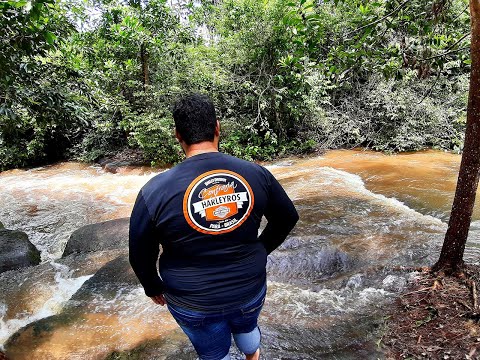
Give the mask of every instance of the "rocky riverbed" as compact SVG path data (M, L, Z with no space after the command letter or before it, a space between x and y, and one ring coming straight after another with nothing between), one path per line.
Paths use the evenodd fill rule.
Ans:
M451 199L459 157L451 154L430 152L393 156L367 152L340 151L313 158L284 160L267 166L283 185L299 210L301 219L289 238L268 260L269 287L265 309L260 319L264 338L262 351L268 359L375 359L384 355L376 345L384 323L385 310L405 287L418 276L414 268L432 263L436 259L446 226L448 203ZM128 216L139 188L158 172L139 167L117 169L115 174L99 168L71 162L27 171L15 170L0 174L0 218L8 228L23 231L41 253L42 263L0 273L0 342L10 359L118 359L130 357L140 359L195 359L195 353L166 310L150 301L144 294L128 264L127 255ZM477 210L466 254L467 260L476 261L478 254L479 214ZM236 352L233 359L242 358Z

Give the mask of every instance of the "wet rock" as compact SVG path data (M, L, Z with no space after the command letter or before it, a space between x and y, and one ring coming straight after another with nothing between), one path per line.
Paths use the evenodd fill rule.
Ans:
M107 263L97 271L93 277L86 281L82 287L72 298L74 301L84 297L85 294L90 294L102 289L106 289L108 287L120 288L130 286L138 287L140 284L131 267L128 258L128 254L125 253Z
M292 249L284 246L283 250L277 250L268 257L267 262L267 271L271 280L283 281L291 283L305 282L310 283L316 280L329 278L335 275L352 269L354 265L354 261L350 258L348 254L337 249L328 247L318 249L313 247L305 246Z
M287 323L279 323L266 327L262 328L262 353L264 359L277 359L328 360L341 359L346 360L369 359L378 359L382 358L382 354L371 339L376 337L375 323L379 321L365 316L356 323L351 323L341 326L332 322L312 327L301 327L293 326ZM363 337L358 335L363 333ZM238 357L239 360L243 358Z
M98 164L105 169L105 171L113 173L117 173L120 168L126 167L130 167L148 165L148 163L145 159L141 150L135 149L124 149L113 157L102 158L97 161Z
M130 359L143 360L159 359L170 360L194 360L198 359L197 355L191 344L180 329L177 329L169 334L168 337L151 341L146 341L135 347L135 348L123 351L115 351L108 355L104 360L132 360Z
M30 242L26 233L19 231L3 229L3 225L0 231L0 273L6 271L39 264L40 262L40 253L32 243Z
M364 279L362 274L355 274L349 278L347 282L346 287L352 289L356 289L362 286L364 282Z
M404 277L392 275L388 275L383 281L382 284L385 290L396 292L398 292L402 291L405 287L407 283L407 281Z
M87 225L73 232L68 241L62 257L75 253L90 252L117 249L128 249L129 218L122 218L99 223Z
M109 162L103 165L102 165L105 171L112 173L114 173L114 174L118 172L119 168L130 166L134 166L135 164L129 161L112 161L114 162Z
M123 358L118 354L139 358L136 354L129 351L143 344L152 344L158 354L172 353L173 349L165 344L176 344L175 348L184 346L187 340L178 327L166 308L155 304L145 295L130 267L126 253L106 264L89 279L80 288L64 305L58 314L34 322L17 331L4 345L7 356L17 360L39 358L53 360L75 357L88 359Z
M307 290L280 283L270 283L265 306L259 321L262 332L261 359L300 359L304 360L331 359L376 359L382 357L376 344L378 325L382 324L383 318L382 310L377 305L383 302L374 301L376 306L373 310L362 305L354 309L358 301L358 292L345 292L350 298L341 297L342 292L336 293L326 290L321 293L311 292ZM164 359L169 360L193 360L197 358L190 344L183 348L179 348ZM163 352L146 352L140 348L135 353L138 359L147 359L162 358ZM233 345L230 350L232 360L238 360L245 359ZM327 311L331 303L338 296L339 312Z
M111 250L102 252L83 254L75 254L53 262L43 263L34 267L23 268L18 270L5 272L0 275L0 321L2 325L2 331L0 331L0 347L13 332L33 321L59 312L64 303L69 299L88 278L104 265L113 259L127 252L120 250Z
M165 307L155 305L143 292L129 267L127 254L123 254L106 264L77 291L65 305L60 313L30 324L17 332L5 345L6 354L16 360L42 358L51 360L72 358L101 359L145 359L188 360L197 359L194 350ZM346 290L335 291L327 289L317 292L282 283L269 283L267 299L260 321L264 339L262 350L265 359L341 359L377 358L375 341L377 326L383 319L382 306L385 302L380 292L366 294L362 292ZM237 360L244 358L232 347L232 359Z

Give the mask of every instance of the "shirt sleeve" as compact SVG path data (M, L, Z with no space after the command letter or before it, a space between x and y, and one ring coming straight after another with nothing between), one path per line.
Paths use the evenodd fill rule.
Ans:
M158 274L157 269L157 263L159 252L159 241L158 236L155 232L155 225L151 217L145 202L141 191L137 198L131 215L129 233L129 261L137 277L144 288L146 295L150 297L163 294L163 283Z
M268 222L266 227L258 238L263 244L269 254L282 244L299 219L298 214L293 203L283 188L271 173L266 170L268 174L270 182L267 205L264 214Z

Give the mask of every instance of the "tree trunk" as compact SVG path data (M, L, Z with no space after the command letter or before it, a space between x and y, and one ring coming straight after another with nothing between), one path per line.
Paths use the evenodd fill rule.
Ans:
M465 141L457 185L454 201L447 231L439 260L433 267L432 271L458 272L463 266L463 256L471 221L480 172L480 0L470 0L471 24L471 61L471 72Z
M146 86L149 85L149 78L148 57L148 53L146 49L145 45L142 41L140 52L142 69L142 73L143 87L144 91L146 91Z

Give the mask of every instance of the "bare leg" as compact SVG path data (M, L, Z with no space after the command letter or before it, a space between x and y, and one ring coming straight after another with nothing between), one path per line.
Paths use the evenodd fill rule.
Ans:
M260 349L256 349L258 350L253 354L249 355L246 355L246 360L259 360L260 358Z

